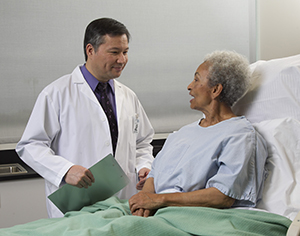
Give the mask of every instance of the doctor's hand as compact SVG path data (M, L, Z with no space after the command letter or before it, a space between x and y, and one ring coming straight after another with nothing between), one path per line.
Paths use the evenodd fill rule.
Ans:
M139 181L136 186L137 191L138 190L142 190L143 187L148 175L150 171L151 170L147 168L143 168L139 171L138 175L139 179Z
M65 182L69 184L80 188L85 187L83 188L88 188L88 186L91 186L93 182L95 182L94 176L93 175L90 170L82 166L78 165L73 165L68 171L65 176Z

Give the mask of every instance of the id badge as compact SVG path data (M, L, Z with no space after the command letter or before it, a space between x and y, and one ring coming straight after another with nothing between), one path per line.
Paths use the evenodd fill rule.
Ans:
M139 116L140 115L136 114L135 115L133 118L133 133L138 133L139 127Z

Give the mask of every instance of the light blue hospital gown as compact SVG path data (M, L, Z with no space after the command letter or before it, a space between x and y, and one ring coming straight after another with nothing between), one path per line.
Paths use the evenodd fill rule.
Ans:
M266 173L264 167L267 156L267 147L265 141L255 130L246 118L242 116L223 121L215 125L204 128L198 125L199 121L193 123L182 128L178 131L169 135L162 149L158 154L153 163L151 171L148 178L153 176L156 193L171 192L188 192L211 187L214 187L226 195L236 199L234 206L243 206L252 207L256 205L257 200L261 198L263 184Z

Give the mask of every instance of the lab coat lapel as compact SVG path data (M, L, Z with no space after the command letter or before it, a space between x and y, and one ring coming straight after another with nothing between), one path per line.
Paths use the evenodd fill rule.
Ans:
M73 83L78 86L80 92L84 94L83 95L88 97L91 101L99 105L100 107L100 105L95 95L90 87L84 78L80 70L79 66L77 67L76 67L72 74L73 78Z
M114 81L115 93L116 105L117 111L117 115L118 125L122 123L120 123L120 119L122 116L122 112L123 108L122 110L124 99L124 92L122 88L122 84L121 84L115 80Z

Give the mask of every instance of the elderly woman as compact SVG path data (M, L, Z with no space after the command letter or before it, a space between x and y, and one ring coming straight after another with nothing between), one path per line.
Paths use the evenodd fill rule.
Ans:
M245 92L249 83L249 64L244 57L234 52L224 51L217 51L206 56L204 61L197 69L192 82L188 86L189 93L192 97L190 107L204 113L204 117L198 121L184 127L169 136L164 146L153 162L152 168L143 188L140 192L129 199L130 208L133 215L146 216L152 215L156 209L169 206L201 206L219 208L225 208L241 206L253 207L260 198L265 174L264 167L267 156L266 146L265 142L244 116L238 117L232 112L231 107Z

